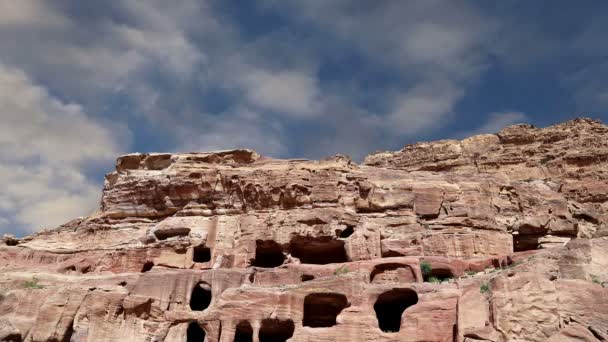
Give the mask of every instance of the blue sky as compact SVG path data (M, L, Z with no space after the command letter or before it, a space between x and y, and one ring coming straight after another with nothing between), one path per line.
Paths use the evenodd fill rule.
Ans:
M358 160L372 151L399 148L414 141L453 138L496 131L508 124L523 122L544 126L581 115L606 120L608 103L607 1L463 1L441 0L408 1L278 0L244 1L153 0L81 1L0 0L0 187L0 233L26 234L93 212L98 207L104 174L112 169L116 156L127 152L196 151L249 147L269 156L319 158L342 152Z

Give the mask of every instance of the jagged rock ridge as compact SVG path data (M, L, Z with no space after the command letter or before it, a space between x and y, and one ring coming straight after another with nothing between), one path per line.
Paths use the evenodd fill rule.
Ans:
M608 127L591 119L578 119L542 129L516 124L496 134L479 135L460 141L449 140L409 145L401 151L374 153L358 166L342 155L319 161L270 159L249 150L178 154L131 154L118 158L115 171L107 174L99 213L20 239L5 237L0 253L0 340L17 341L561 341L608 341L608 290L601 285L608 280Z

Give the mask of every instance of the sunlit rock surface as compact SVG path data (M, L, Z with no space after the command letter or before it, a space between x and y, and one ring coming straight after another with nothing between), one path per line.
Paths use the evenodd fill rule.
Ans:
M496 134L479 135L460 141L451 140L414 144L396 152L375 152L359 166L342 155L318 161L270 159L248 150L177 154L131 154L118 158L115 171L107 174L99 212L21 239L5 236L0 244L0 341L475 341L608 341L608 264L608 127L590 119L578 119L542 129L516 124Z

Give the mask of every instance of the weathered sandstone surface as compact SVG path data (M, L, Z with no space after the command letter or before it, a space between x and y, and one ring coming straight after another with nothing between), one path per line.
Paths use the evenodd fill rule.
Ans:
M578 119L542 129L516 124L496 134L479 135L460 141L448 140L410 145L399 151L372 154L359 166L342 155L318 161L270 159L248 150L177 154L130 154L118 158L115 171L107 174L99 212L21 239L5 236L0 243L0 341L436 341L608 341L608 214L608 127L590 119Z

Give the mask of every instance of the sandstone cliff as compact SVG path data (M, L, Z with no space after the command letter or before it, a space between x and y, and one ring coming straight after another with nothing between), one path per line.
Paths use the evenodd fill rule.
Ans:
M400 151L375 153L358 166L342 155L319 161L270 159L248 150L177 154L130 154L118 158L115 171L107 174L99 212L18 240L6 235L0 246L0 341L471 341L608 341L608 276L608 127L590 119L578 119L542 129L516 124L496 134L479 135L460 141L448 140L410 145Z

